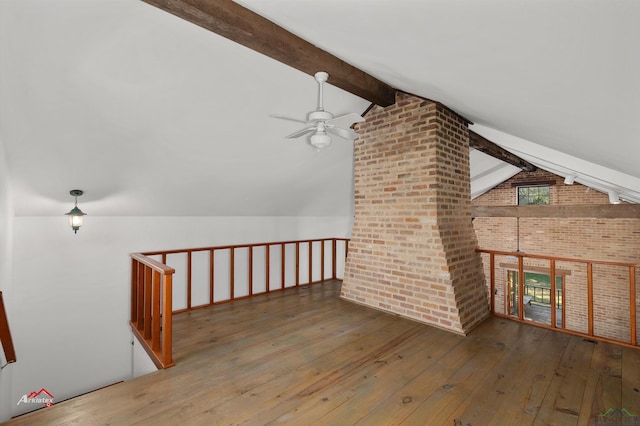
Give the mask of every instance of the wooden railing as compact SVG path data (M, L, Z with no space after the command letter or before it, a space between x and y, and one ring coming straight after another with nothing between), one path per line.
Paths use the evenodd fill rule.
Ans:
M0 342L3 348L4 353L4 357L7 364L11 363L16 362L16 356L15 352L12 338L5 309L3 300L2 291L0 291Z
M632 263L530 254L482 249L477 250L482 253L490 298L490 309L494 315L534 324L589 338L635 347L639 347L637 307L640 299L636 285L639 264ZM550 309L548 323L535 322L526 317L524 297L512 298L507 276L509 269L518 271L517 294L525 295L525 271L544 272L551 277L549 292L558 296L550 298ZM565 280L561 288L556 288L556 276L564 276ZM557 321L558 309L562 316L561 321ZM562 299L562 305L558 306L558 298Z
M525 281L524 294L532 297L531 302L547 305L551 305L551 291L550 287L535 285L527 284ZM556 307L560 307L562 302L562 289L556 289L555 299Z
M175 270L139 253L130 254L132 260L131 281L131 325L134 333L154 363L157 368L167 368L174 365L172 358L172 276Z
M132 254L132 294L131 323L134 331L158 368L165 368L174 364L171 359L171 314L189 311L301 285L307 285L331 279L339 279L339 269L343 264L348 248L348 240L341 238L326 238L305 240L167 250ZM158 327L160 314L162 319L162 327Z

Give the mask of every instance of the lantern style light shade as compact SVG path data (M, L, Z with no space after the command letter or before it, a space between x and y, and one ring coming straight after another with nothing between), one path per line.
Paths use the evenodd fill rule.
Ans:
M77 205L77 197L83 195L83 190L70 190L70 195L75 196L75 205L73 209L66 214L69 218L69 223L76 234L78 230L82 226L83 222L83 215L87 215L79 209Z

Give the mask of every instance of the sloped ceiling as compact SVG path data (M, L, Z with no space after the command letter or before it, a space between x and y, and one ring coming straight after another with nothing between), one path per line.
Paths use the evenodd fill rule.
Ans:
M442 102L477 124L475 131L538 166L557 173L577 174L576 183L593 184L595 189L616 191L629 200L640 203L640 168L636 165L640 154L640 80L640 55L635 54L640 48L640 3L630 0L612 2L604 0L577 2L569 0L548 1L506 0L348 1L238 0L244 5L287 29L399 89ZM499 134L499 141L490 137ZM481 185L486 190L492 185Z
M296 123L269 118L271 113L304 119L316 106L317 87L315 79L139 1L10 0L1 2L0 136L6 150L14 187L16 215L61 215L74 205L68 190L78 188L85 191L78 204L89 215L234 216L303 216L350 215L352 200L352 142L337 139L330 148L317 153L301 139L289 140L284 137L300 127ZM363 112L370 103L329 85L325 91L325 104L333 113Z
M85 189L80 207L95 215L309 215L349 215L351 211L352 143L337 139L330 148L315 153L304 141L283 138L299 128L295 123L270 119L270 113L302 118L316 106L316 87L313 78L137 0L6 0L0 3L0 141L8 157L17 215L59 215L71 207L70 189ZM640 83L639 27L640 3L632 0L615 1L441 0L305 0L241 0L241 4L398 89L444 103L475 123L473 130L540 167L578 176L575 181L617 191L623 199L640 202L640 143ZM516 170L472 152L472 192L476 196L510 176ZM366 111L369 102L328 85L324 105L335 114Z

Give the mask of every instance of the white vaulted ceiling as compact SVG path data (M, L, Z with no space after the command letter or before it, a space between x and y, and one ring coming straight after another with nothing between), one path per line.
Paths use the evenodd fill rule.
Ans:
M0 3L0 143L7 155L17 215L58 215L70 208L69 189L85 189L81 207L95 215L314 216L351 214L353 143L336 139L331 147L316 153L302 141L283 138L299 128L295 123L269 118L270 113L302 118L317 105L314 78L137 0L5 0ZM640 3L635 1L429 0L269 0L241 0L244 5L308 41L398 89L441 102L474 122L473 130L536 165L559 174L576 174L576 181L603 191L614 190L624 199L640 202L640 143L640 82L640 25ZM518 171L478 152L472 153L472 193L478 195ZM335 114L365 111L370 102L328 85L324 106Z

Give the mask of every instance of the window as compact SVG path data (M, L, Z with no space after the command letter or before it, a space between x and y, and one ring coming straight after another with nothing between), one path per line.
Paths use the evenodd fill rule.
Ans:
M522 186L517 188L518 205L542 204L546 205L550 204L550 187L547 185L543 186Z

